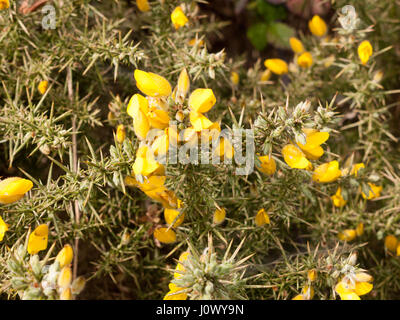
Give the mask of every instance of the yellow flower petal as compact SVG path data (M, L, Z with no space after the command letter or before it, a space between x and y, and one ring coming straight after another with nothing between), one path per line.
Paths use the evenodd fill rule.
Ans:
M399 243L396 237L392 235L387 235L389 236L386 236L384 241L384 245L386 249L392 252L396 252L397 247Z
M185 15L181 7L179 6L175 8L171 14L171 20L176 30L184 26L188 22L188 18Z
M348 202L342 197L341 193L341 189L339 186L335 195L331 196L331 198L333 202L334 206L338 207L342 207Z
M164 209L164 216L165 220L168 225L172 225L173 221L179 216L181 212L175 209L166 209L168 208ZM176 228L182 224L184 220L184 213L182 213L182 214L176 221L173 225L174 228Z
M6 224L2 218L1 216L0 218L0 241L2 241L4 237L6 231L8 231L8 224Z
M169 83L165 78L159 75L149 72L147 72L137 69L134 72L134 77L136 81L136 84L140 91L149 96L154 97L166 97L170 95L172 91L171 85Z
M355 293L359 296L364 295L368 293L372 290L373 286L373 285L367 282L356 282Z
M154 237L158 240L163 243L170 244L176 242L176 233L171 229L168 230L167 228L163 227L159 228L154 231Z
M0 0L0 10L8 9L9 7L9 0Z
M368 198L362 191L362 196L364 199L371 200L375 198L381 197L380 196L380 194L383 188L382 186L378 186L372 183L368 182L369 187L370 185L371 190L369 190L369 193Z
M238 85L240 78L239 79L239 74L237 72L233 71L231 73L230 79L233 85Z
M213 216L213 223L216 224L220 224L225 220L226 214L226 210L223 208L219 209L217 208L214 213Z
M125 126L123 124L119 124L121 125L118 125L116 134L116 138L117 142L121 144L125 140L126 134Z
M57 283L59 287L64 289L70 286L72 279L72 271L70 267L64 267L60 272L59 276L58 277L58 281Z
M29 254L33 255L47 248L48 238L48 226L45 224L40 224L30 235L28 241L28 246L27 250Z
M150 10L150 6L148 2L148 0L136 0L136 3L139 10L143 12L146 12Z
M38 90L42 95L47 91L48 87L48 81L44 80L40 82L38 86ZM1 2L0 5L1 7Z
M304 52L297 58L297 62L299 66L303 68L308 68L312 66L313 60L312 56L310 52Z
M292 168L304 169L311 165L311 164L307 159L302 151L292 144L290 144L283 147L282 152L285 162Z
M63 248L58 254L56 257L56 261L58 261L61 269L70 264L72 264L71 263L73 259L73 251L72 247L68 244L63 247Z
M216 102L216 99L214 94L212 90L210 89L205 89L199 88L201 89L197 89L192 92L189 98L189 107L193 110L199 113L204 113L208 111L213 107Z
M324 36L326 34L327 30L327 26L325 22L320 16L316 15L314 15L312 19L309 22L309 28L312 34L317 36L320 37Z
M294 37L290 37L289 42L292 49L295 53L302 53L304 51L304 47L301 41L298 39Z
M338 234L338 238L343 241L351 241L355 239L357 234L356 235L356 230L352 229L347 229L342 232Z
M0 182L0 204L7 204L15 202L19 200L33 187L33 183L29 180L18 177L10 177L12 178L7 178L1 181Z
M272 175L275 173L276 169L276 164L275 160L271 157L271 158L268 155L259 157L261 163L260 167L257 167L257 169L263 173L268 175Z
M336 180L340 177L341 177L341 170L339 170L339 165L338 161L335 160L328 163L325 163L317 167L314 171L313 177L312 177L314 181L321 183L325 183L332 182Z
M284 60L280 59L266 59L264 63L265 67L275 74L281 75L287 73L288 73L288 66L286 62Z
M204 129L209 129L213 124L209 119L202 114L195 111L191 111L189 115L189 119L195 131L199 132L203 130Z
M358 55L363 65L365 65L368 61L373 52L373 49L371 43L367 40L365 40L361 42L361 43L358 47Z
M257 214L255 218L255 222L257 226L264 226L266 224L270 224L270 220L268 215L264 208L261 208L257 213Z
M364 225L362 222L358 224L356 228L356 232L357 236L361 236L363 234L364 230Z

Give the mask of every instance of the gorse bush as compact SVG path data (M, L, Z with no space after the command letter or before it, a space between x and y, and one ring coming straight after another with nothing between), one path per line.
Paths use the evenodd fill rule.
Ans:
M223 38L228 22L209 12L207 1L165 0L55 1L0 1L0 157L0 231L2 299L276 299L397 299L400 286L400 168L398 94L398 33L385 31L399 29L399 9L393 1L333 1L330 18L313 15L295 35L281 37L287 49L254 51L251 59L214 48L212 39Z

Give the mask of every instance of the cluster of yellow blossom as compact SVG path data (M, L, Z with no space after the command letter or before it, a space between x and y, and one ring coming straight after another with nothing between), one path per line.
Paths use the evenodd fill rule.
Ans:
M9 0L0 0L0 10L8 9L10 5L9 2Z
M164 300L186 300L188 296L186 292L184 290L186 289L176 286L172 281L169 285L169 289L170 291L165 295ZM175 269L174 275L174 279L178 279L181 278L185 271L185 267L184 267L183 263L185 263L190 255L190 251L185 251L180 255L178 263Z
M295 296L292 300L310 300L313 298L314 294L314 290L312 286L312 282L313 282L316 280L317 276L317 274L315 270L314 269L307 271L307 276L308 284L303 287L302 292L302 293Z
M400 242L396 237L392 235L388 235L387 237L386 235L384 242L385 248L389 251L393 253L396 253L396 256L400 256Z
M356 229L346 229L338 234L338 238L343 241L349 241L347 242L354 240L358 235L358 237L362 235L364 231L364 225L362 222L357 225Z

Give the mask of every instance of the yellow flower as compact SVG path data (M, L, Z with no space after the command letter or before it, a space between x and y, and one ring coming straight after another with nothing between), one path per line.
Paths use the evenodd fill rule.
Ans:
M189 46L195 46L197 44L200 48L200 46L204 46L204 40L201 40L199 39L194 38L188 41L188 43Z
M307 68L311 66L313 62L312 56L310 52L304 52L297 58L297 62L299 66L303 68Z
M331 198L335 207L342 207L346 205L347 201L345 200L344 199L341 194L341 187L338 187L338 188L335 195L331 196Z
M9 0L0 0L0 10L8 9L9 7Z
M176 240L176 233L171 229L168 230L167 228L163 227L162 227L155 230L153 236L159 241L163 243L170 244L175 242Z
M302 292L301 294L295 296L292 300L310 300L313 298L314 294L314 290L312 286L307 286L307 285L303 287Z
M270 224L270 220L268 215L264 208L261 208L257 213L257 214L255 218L255 222L257 226L264 226L266 224Z
M178 79L178 82L175 95L175 101L179 103L183 103L187 93L189 91L190 85L190 80L187 72L185 68L181 71L181 72Z
M306 128L304 128L303 131L306 135L306 144L303 144L299 142L297 142L297 144L303 152L304 152L308 159L313 160L317 160L322 156L324 152L322 148L320 145L327 141L329 137L329 133L327 132L320 132L314 129Z
M59 287L64 289L70 286L72 279L72 271L70 267L64 267L60 272L59 276L58 277L58 285Z
M136 157L135 161L133 165L133 171L135 175L136 176L141 175L145 177L146 177L157 171L163 171L163 165L162 165L156 161L155 161L153 153L147 145L142 145L137 151Z
M342 232L338 234L338 238L343 241L351 241L355 239L357 234L355 229L347 229Z
M38 90L42 95L47 91L48 85L48 81L44 80L40 82L38 86ZM0 9L1 7L1 2L0 4Z
M189 115L189 119L195 131L199 132L205 129L210 129L211 126L213 126L213 123L206 117L201 113L195 111L191 111Z
M28 241L28 246L27 250L29 254L33 255L47 248L48 238L48 226L45 224L40 224L30 235Z
M234 86L235 84L235 86L238 85L239 81L240 77L239 79L239 74L237 72L233 71L231 73L230 79Z
M188 21L188 19L185 15L181 7L179 6L175 8L171 14L171 20L175 28L175 29L179 29L179 28L184 26Z
M268 175L272 175L275 173L276 169L276 164L275 160L267 155L259 157L259 159L261 163L260 167L257 167L257 169L263 173Z
M340 281L339 282L335 287L335 290L339 295L342 300L360 300L360 296L368 293L372 290L373 286L372 284L366 281L356 281L352 282L345 277L345 278ZM356 275L355 279L358 276ZM369 279L372 280L372 277Z
M181 215L175 222L172 227L176 228L182 224L184 220L184 213L180 214L182 213L178 210L174 209L166 209L168 208L164 209L164 216L165 220L168 225L172 225L173 221L181 214Z
M364 163L356 163L358 164L354 164L352 167L351 171L351 175L355 174L353 175L357 176L358 172L361 168L365 168L365 167Z
M163 300L186 300L187 298L187 293L185 292L179 293L179 291L181 291L185 289L186 288L177 287L174 283L170 283L169 286L170 291L166 294Z
M317 276L317 274L315 270L316 269L311 269L313 270L309 270L307 274L308 280L312 282L316 280Z
M386 249L392 252L396 252L397 247L399 243L396 237L392 235L389 235L385 237L384 244Z
M232 159L234 155L234 149L230 141L229 140L222 137L219 140L217 147L214 150L214 154L222 158Z
M8 229L9 225L5 223L3 219L2 218L1 216L0 218L0 241L2 241L4 237L6 231L8 231Z
M341 170L339 170L339 165L338 161L335 160L328 163L325 163L319 166L314 170L313 179L313 180L317 182L322 183L332 182L338 179L341 175Z
M151 148L155 156L161 156L166 155L167 151L168 153L169 145L169 135L168 133L170 128L166 128L164 131L164 134L156 138L153 142L151 146Z
M267 69L261 74L260 78L260 81L268 81L270 79L271 75L271 71L268 69Z
M182 263L187 260L190 255L190 252L188 251L184 251L186 252L182 252L180 256L178 261L179 261L175 269L175 270L179 272L174 272L174 278L177 279L181 278L183 273L185 272L185 268L183 264ZM170 288L172 291L173 287L172 289L170 285Z
M143 12L146 12L150 10L150 6L148 2L148 0L136 0L136 3L139 10Z
M304 51L304 47L301 41L295 37L290 37L289 42L291 47L294 52L298 54L303 52Z
M58 254L56 257L56 261L58 261L61 269L68 265L72 262L73 258L73 251L72 247L68 244L63 247L63 248Z
M373 49L371 43L367 40L365 40L361 42L361 43L358 47L358 55L363 65L365 65L368 61L373 52Z
M305 169L311 165L302 151L292 144L288 144L282 148L282 154L286 163L292 168L303 169Z
M286 62L284 60L280 59L266 59L264 63L265 67L275 74L281 75L287 73L288 73L288 66Z
M364 232L364 225L362 222L358 224L356 228L356 232L357 236L361 236Z
M370 185L371 190L369 190L368 198L362 191L362 196L364 199L371 200L380 196L380 194L383 188L382 186L378 186L372 183L368 182L369 187Z
M159 75L155 74L151 72L147 72L137 69L134 72L134 77L136 81L136 84L140 91L149 96L154 97L166 97L170 95L172 91L171 86L167 80L163 77Z
M216 102L216 99L214 94L212 90L210 89L203 89L199 88L201 89L197 89L192 92L189 98L189 107L193 110L199 113L204 113L208 111L213 107Z
M125 125L121 124L119 125L118 125L116 134L116 138L117 142L121 144L125 139L126 135L126 131L124 126Z
M316 15L315 14L311 20L310 20L308 25L311 32L313 34L319 37L321 37L325 35L327 31L327 26L325 22L320 16Z
M70 288L67 288L63 290L60 296L60 300L70 300L72 299L72 295L71 290Z
M1 181L0 182L0 204L7 204L15 202L19 200L33 187L33 183L29 180L18 177L10 177L12 178L7 178Z
M221 224L225 219L226 215L226 210L223 208L219 209L217 208L214 213L213 216L213 223L217 225L217 224Z

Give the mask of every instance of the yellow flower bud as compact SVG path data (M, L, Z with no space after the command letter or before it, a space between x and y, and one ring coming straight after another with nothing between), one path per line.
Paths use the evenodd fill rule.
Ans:
M267 69L261 74L260 81L268 81L270 79L271 75L271 71L268 69Z
M338 187L337 191L335 195L331 196L331 198L335 207L342 207L346 205L347 201L345 200L344 199L341 194L341 187Z
M171 229L168 230L167 228L163 227L162 227L155 230L153 236L159 241L163 243L170 244L175 242L176 240L176 233Z
M189 98L189 107L193 110L199 113L204 113L208 111L213 107L216 102L216 99L214 94L212 90L210 89L195 89L191 94Z
M150 6L148 2L148 0L136 0L136 2L138 9L142 12L146 12L150 10Z
M365 192L362 192L362 196L364 199L371 200L375 198L381 197L380 196L380 194L383 188L382 186L378 186L372 183L368 182L369 187L370 185L371 190L369 190L369 193L367 197L364 193Z
M6 231L8 231L8 226L9 228L8 224L6 224L2 218L1 216L0 218L0 241L2 241L4 237Z
M292 168L303 169L305 169L311 165L311 164L307 159L302 151L292 144L288 144L282 148L282 154L284 157L285 162Z
M172 89L168 81L163 77L159 75L155 74L151 72L147 72L137 69L136 69L134 73L134 77L136 81L136 84L140 91L149 96L154 97L166 97L170 95L172 91Z
M358 47L358 55L360 59L362 64L365 65L368 61L373 52L373 49L371 44L368 40L364 40Z
M190 85L190 80L187 72L185 68L181 71L181 72L179 76L178 81L175 97L175 101L179 103L183 103L187 93L189 91Z
M188 44L189 46L193 46L198 45L199 47L204 46L204 40L202 40L194 38L190 40L189 39Z
M324 59L324 64L325 68L329 68L335 61L335 57L334 55L330 55L330 56Z
M358 224L356 228L356 232L357 236L361 236L364 232L364 225L362 222Z
M256 168L263 173L268 175L272 175L275 173L276 169L276 164L275 160L271 157L271 158L268 155L259 157L261 164L261 166Z
M335 160L328 163L325 163L317 167L314 171L314 173L312 177L314 181L321 183L325 183L332 182L336 180L340 177L341 177L341 170L339 170L339 165L338 161Z
M0 204L7 204L15 202L19 200L33 187L33 183L29 180L18 177L11 177L0 181Z
M63 290L60 296L60 300L72 300L72 296L71 289L69 288L67 288Z
M175 28L175 29L179 29L179 28L184 26L188 21L188 19L185 15L181 7L179 6L175 8L171 14L171 20Z
M312 65L313 61L312 56L310 52L304 52L298 57L297 62L300 67L304 68L308 68Z
M40 82L38 86L38 90L42 95L47 91L48 87L48 81L44 80ZM0 5L1 7L1 3Z
M239 79L239 74L237 72L233 71L231 73L230 79L233 84L234 85L238 85L240 78Z
M321 37L325 35L327 31L327 26L325 22L320 16L316 15L314 15L312 19L309 22L309 28L312 34L317 35L315 36Z
M338 238L343 241L351 241L355 239L357 234L356 235L356 230L352 229L347 229L342 232L338 234Z
M9 0L0 0L0 10L8 9L9 7Z
M213 223L217 225L217 224L221 224L225 219L226 215L226 210L224 208L218 209L220 208L217 208L214 213L213 216Z
M294 37L290 37L289 42L292 49L295 53L302 53L304 51L304 47L301 41L298 39Z
M396 252L397 248L397 247L399 243L396 237L392 235L389 235L385 237L384 244L386 249L392 252Z
M71 287L72 294L78 295L76 294L78 294L84 289L86 282L85 278L81 276L75 279L72 284Z
M317 274L315 270L316 269L311 269L313 270L309 270L307 274L308 278L308 280L312 282L316 280L317 276Z
M57 283L60 288L64 289L70 286L72 279L72 271L70 267L63 267L59 274Z
M288 72L288 67L287 63L283 60L279 59L266 59L264 63L265 67L271 71L273 73L280 75L284 74Z
M257 213L255 218L255 222L257 226L264 226L266 224L270 224L270 220L268 215L264 208L261 208Z
M47 248L48 238L48 226L45 224L40 224L30 235L28 241L28 246L27 250L29 254L33 255Z
M126 131L124 126L125 125L121 124L119 125L118 125L117 129L116 138L117 142L121 144L125 139L126 135Z
M73 259L73 251L72 247L68 244L63 247L63 248L58 254L56 258L56 261L58 261L61 269L70 264L72 264L71 263Z

